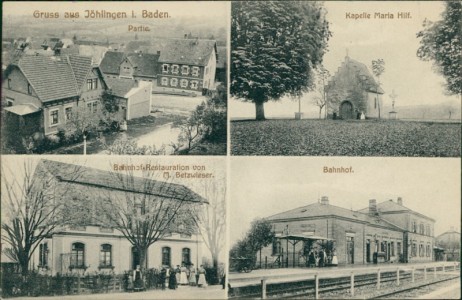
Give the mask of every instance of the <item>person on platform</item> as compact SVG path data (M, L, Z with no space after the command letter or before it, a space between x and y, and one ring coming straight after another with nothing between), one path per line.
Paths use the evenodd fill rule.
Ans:
M137 265L135 270L133 272L134 290L138 290L143 288L142 273L141 272L140 265Z
M338 261L336 253L336 251L337 250L333 249L332 254L332 263L331 261L332 266L338 266Z
M167 272L166 268L163 267L161 270L160 276L161 288L163 290L165 290L166 284Z
M311 268L315 266L315 254L313 249L311 247L308 257L309 267Z
M179 265L177 265L175 271L176 277L177 287L180 283L181 270Z
M198 282L198 287L206 287L207 285L206 279L205 277L206 271L202 264L198 270L199 277Z
M180 269L180 279L179 284L182 285L187 285L188 283L187 273L187 269L184 263L183 263Z
M175 268L174 270L172 266L170 269L169 280L169 289L176 289L177 287L176 275Z
M194 264L191 264L189 268L189 285L192 286L196 286L197 279L196 278L196 270Z
M324 267L325 253L323 249L321 248L319 252L319 258L318 267Z

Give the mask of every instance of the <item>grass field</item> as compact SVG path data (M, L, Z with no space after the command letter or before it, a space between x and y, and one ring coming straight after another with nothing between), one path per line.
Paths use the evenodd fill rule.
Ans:
M460 157L461 145L461 123L446 123L368 120L364 121L316 120L269 120L261 121L247 120L247 121L231 121L231 155L237 155L324 156L405 156L428 157Z

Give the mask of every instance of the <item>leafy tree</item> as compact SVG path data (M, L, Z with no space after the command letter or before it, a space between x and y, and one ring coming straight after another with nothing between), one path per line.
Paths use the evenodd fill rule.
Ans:
M186 187L174 183L171 181L157 180L158 173L150 170L144 170L141 177L136 177L133 171L119 172L111 172L112 178L120 188L120 192L102 192L100 204L101 218L102 225L118 229L140 254L140 266L143 271L147 266L147 253L150 246L172 232L191 234L196 230L192 206L202 204L203 198ZM139 191L138 194L132 191Z
M2 164L2 188L1 199L2 213L6 213L2 220L2 239L9 246L5 252L11 259L18 262L23 276L27 275L29 271L29 263L33 254L40 242L51 234L60 226L71 219L62 212L65 204L63 200L68 189L62 188L58 189L55 179L48 174L40 163L34 168L33 160L23 160L22 164L16 165L14 171L11 168L11 162ZM79 167L74 167L69 173L70 183L80 178L81 172Z
M461 47L462 38L461 34L462 30L462 3L459 1L446 1L446 6L445 10L442 14L442 20L438 21L434 23L426 19L423 23L424 29L417 33L417 38L420 38L420 46L417 51L417 56L424 61L433 61L437 71L445 77L446 81L446 88L449 94L462 94L462 45Z
M321 63L324 54L327 48L327 43L330 33L322 4L316 2L294 1L287 2L279 1L266 2L238 1L232 3L231 38L231 94L245 101L254 102L256 109L256 120L265 120L264 103L270 100L277 100L285 95L289 95L295 98L311 88L313 81L312 70Z

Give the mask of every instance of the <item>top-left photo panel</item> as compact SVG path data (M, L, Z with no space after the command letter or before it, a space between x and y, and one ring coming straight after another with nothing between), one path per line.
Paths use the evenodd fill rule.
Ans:
M230 4L225 2L14 2L2 2L2 82L1 105L1 154L63 154L136 155L227 155L227 100L228 32L230 16Z

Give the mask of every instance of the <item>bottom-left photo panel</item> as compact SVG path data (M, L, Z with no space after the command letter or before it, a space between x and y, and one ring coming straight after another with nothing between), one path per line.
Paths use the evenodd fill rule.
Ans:
M15 156L1 157L1 250L2 298L68 299L222 299L226 298L226 172L226 160L221 158L179 157L162 157L68 156Z

